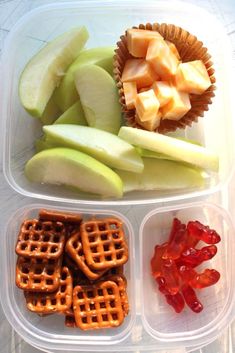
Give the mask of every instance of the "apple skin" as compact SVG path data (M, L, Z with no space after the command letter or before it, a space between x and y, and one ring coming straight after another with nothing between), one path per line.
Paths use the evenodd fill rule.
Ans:
M43 125L49 125L54 123L57 118L61 115L61 112L58 106L55 101L54 97L54 93L53 93L47 104L43 113L40 119Z
M85 44L89 36L85 27L81 27L77 28L74 28L51 41L46 45L29 61L21 75L19 85L19 94L22 105L32 116L41 117L49 100L53 93L54 89L58 86L63 74L78 55Z
M180 163L179 162L167 160L150 158L143 158L144 168L143 172L139 174L134 173L125 171L117 170L116 171L122 180L123 181L124 193L135 191L159 190L163 191L168 190L190 189L199 188L203 188L205 184L205 180L201 171L197 168L193 168Z
M63 112L65 111L78 100L79 96L74 82L74 75L77 70L80 67L85 65L94 64L101 67L105 70L112 76L113 72L113 65L114 47L100 47L96 48L93 48L81 51L81 52L73 63L69 67L65 75L62 79L59 86L55 89L55 99L57 104Z
M101 162L113 168L123 169L137 173L141 173L143 170L143 163L141 158L133 146L121 139L117 136L108 132L90 127L66 124L45 126L43 128L45 135L46 143L50 145L62 146L79 150L95 158Z
M123 186L120 177L112 170L103 164L91 157L81 152L66 148L52 148L38 153L31 158L27 163L25 167L25 175L30 181L44 184L64 185L80 191L101 195L103 197L111 197L118 198L122 197L123 191Z
M85 116L89 126L110 132L114 134L118 133L121 123L121 106L119 102L119 97L115 81L104 69L94 65L85 65L78 69L75 74L75 83L81 102Z
M118 136L130 143L138 147L144 148L156 152L163 153L167 155L175 158L184 162L191 163L200 168L204 168L205 170L209 170L214 172L218 172L219 168L219 160L218 156L214 153L201 146L196 145L182 140L157 133L152 132L130 127L123 126L120 130Z
M87 126L87 122L82 107L80 100L78 99L79 100L75 103L69 108L61 115L60 115L56 121L54 121L54 124L69 124L82 125ZM48 124L46 125L51 125L49 124Z

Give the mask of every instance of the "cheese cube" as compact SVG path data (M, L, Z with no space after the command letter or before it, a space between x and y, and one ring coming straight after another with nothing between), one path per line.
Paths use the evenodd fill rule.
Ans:
M184 92L179 92L172 84L172 97L168 103L161 108L162 115L162 119L177 120L181 119L191 108L191 102L190 104L189 94L188 94Z
M146 121L155 120L156 117L160 106L160 104L153 90L151 88L150 90L143 92L137 94L136 103L135 101L136 112L139 118L142 122Z
M147 130L149 131L153 131L160 125L161 117L161 113L159 110L156 116L156 117L150 120L145 121L141 121L138 116L137 114L136 117L136 121L139 125L143 127Z
M130 59L126 61L123 71L121 80L123 81L121 82L136 82L137 88L138 89L140 89L144 87L149 86L155 81L156 77L156 75L151 67L147 62L146 60L142 59Z
M147 62L150 63L154 70L160 77L163 80L168 80L176 73L179 62L179 61L172 51L170 49L166 42L160 38L161 39L152 39L149 44L146 57Z
M169 83L165 81L155 81L151 87L156 95L159 101L161 107L168 103L170 100L172 96L172 89L170 83Z
M189 62L185 63L181 63L178 68L177 71L175 78L176 88L177 86L178 90L193 94L201 94L209 88L211 84L211 82L205 66L203 62L200 60L196 60Z
M169 41L165 40L165 41L173 54L174 54L180 62L181 59L179 53L174 43L173 43Z
M125 100L126 105L128 110L136 108L135 107L135 102L137 94L137 87L136 82L124 82L123 84L123 88Z
M160 34L156 31L147 30L141 29L128 29L127 32L127 47L130 54L135 57L140 58L145 58L146 56L148 46L151 39L156 38L162 38Z

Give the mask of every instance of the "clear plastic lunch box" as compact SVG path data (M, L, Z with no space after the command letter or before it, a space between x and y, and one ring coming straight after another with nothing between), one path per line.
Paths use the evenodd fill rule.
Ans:
M53 4L35 9L20 19L8 36L2 58L3 68L2 82L4 85L2 110L4 145L4 173L10 185L18 192L26 196L50 200L75 203L116 205L129 204L142 204L186 199L206 195L218 189L229 180L233 166L234 151L232 117L232 109L230 95L232 91L230 87L232 80L231 52L227 38L222 27L211 15L195 6L179 2L143 1L92 1L84 1ZM87 48L109 45L114 45L127 28L137 24L159 22L173 23L182 27L198 37L208 49L213 61L216 74L216 96L204 118L200 118L198 123L183 131L177 133L196 140L219 155L220 163L219 173L211 173L207 180L205 188L200 190L185 190L132 192L127 194L120 200L102 200L87 194L77 194L60 186L42 185L29 182L24 175L24 166L34 153L34 141L42 135L40 122L36 119L30 117L24 110L20 103L18 93L18 86L20 75L27 62L46 42L73 27L83 25L87 27L90 37L87 44Z
M210 14L195 6L184 3L171 1L102 1L86 0L88 1L57 3L35 9L23 17L14 27L6 40L2 57L2 102L1 109L4 156L3 164L5 177L13 189L22 195L52 201L50 205L46 203L36 204L28 202L9 219L2 240L0 263L0 270L2 282L0 289L2 305L7 318L13 327L28 343L47 352L66 351L77 352L146 351L153 352L167 350L175 352L175 347L185 347L187 352L213 341L231 321L234 315L234 266L233 261L234 241L233 237L234 227L226 211L214 204L192 201L202 199L225 186L231 176L234 164L234 134L232 118L231 89L232 77L231 50L223 28ZM101 200L85 194L75 194L60 187L33 184L27 181L23 172L25 163L34 154L34 142L41 134L41 126L38 120L30 117L21 106L18 95L18 83L21 72L28 60L48 41L72 27L85 25L90 33L87 48L115 44L125 29L131 26L149 22L160 22L173 23L189 31L203 41L212 56L216 73L216 96L204 118L200 118L198 123L176 134L200 141L203 145L218 153L220 160L220 169L218 174L210 174L204 190L195 190L164 192L157 191L145 192L132 192L120 200ZM37 317L26 310L22 293L15 285L15 268L16 256L14 252L15 243L19 227L23 219L36 215L40 207L80 212L89 215L115 215L124 221L130 248L130 258L126 271L131 311L124 323L119 329L93 332L82 332L65 328L62 317L57 315L45 318ZM201 220L217 230L222 238L217 256L205 265L220 270L221 278L217 285L203 290L200 298L204 305L204 311L198 315L186 310L178 317L164 302L164 298L157 292L151 277L149 265L154 246L167 237L172 219L176 215L186 222L191 218ZM133 230L131 225L137 218L141 228ZM130 205L137 205L131 212ZM87 208L82 210L81 203ZM118 208L119 213L112 210ZM152 231L159 227L158 232ZM105 210L105 206L112 206Z

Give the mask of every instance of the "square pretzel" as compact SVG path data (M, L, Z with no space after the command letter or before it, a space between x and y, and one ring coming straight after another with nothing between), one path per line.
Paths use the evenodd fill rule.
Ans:
M99 279L104 273L104 271L96 271L89 268L86 262L86 261L81 241L81 237L80 232L77 232L71 236L68 240L65 247L66 252L72 259L89 280L94 280L92 281Z
M119 289L116 283L112 281L104 281L102 282L88 286L76 286L73 291L73 307L75 318L76 324L81 330L97 329L117 327L122 323L124 319L124 315L120 296Z
M128 258L128 247L126 242L122 225L122 222L117 219L111 218L104 219L95 219L87 221L82 222L80 229L83 248L86 261L89 267L95 270L106 270L112 267L120 266L127 262Z
M26 304L27 302L27 307L30 311L35 312L38 314L48 314L56 312L60 313L70 309L72 304L72 294L73 290L72 277L70 272L67 267L63 267L61 273L61 277L59 281L59 287L55 292L51 293L39 293L25 292Z
M22 225L19 233L15 251L19 256L50 259L55 259L61 256L64 247L65 241L65 228L62 222L41 221L34 219L24 221Z
M56 290L59 286L60 275L61 271L61 258L57 259L53 259L45 260L47 259L30 258L26 258L19 256L17 261L16 268L16 285L21 289L28 291L48 292L52 292Z

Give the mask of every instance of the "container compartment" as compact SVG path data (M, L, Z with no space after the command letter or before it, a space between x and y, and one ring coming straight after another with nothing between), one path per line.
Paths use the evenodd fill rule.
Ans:
M216 337L217 332L226 326L228 317L231 313L235 296L234 281L234 262L233 258L234 244L234 229L228 216L225 211L213 204L205 203L194 203L196 204L181 205L160 209L156 209L147 214L142 223L140 229L141 277L141 281L140 286L141 290L142 314L143 324L148 333L157 339L166 342L175 341L187 345L187 341L191 342L200 338L201 339L210 334ZM167 304L163 295L159 292L157 284L151 274L150 261L153 255L155 245L163 243L168 240L172 222L174 217L176 217L185 224L191 220L197 220L215 230L221 235L221 241L217 244L218 252L211 260L206 261L196 268L197 272L201 272L207 268L213 268L220 272L220 280L213 286L196 291L199 299L203 303L204 308L202 312L198 314L193 313L186 305L184 309L180 314L176 314L173 309ZM199 248L208 245L200 241L196 247Z
M234 149L232 121L231 91L231 50L224 30L217 21L208 13L195 6L179 2L148 1L144 3L139 1L112 1L99 2L92 0L69 3L54 4L38 8L24 16L14 27L8 37L2 57L2 65L4 89L1 110L3 125L4 147L4 170L5 176L11 186L18 192L24 195L44 199L76 203L81 202L88 204L142 204L185 199L205 195L217 190L228 180L233 167ZM172 23L182 27L198 37L208 49L214 63L217 90L213 103L205 114L205 118L200 118L198 123L183 131L177 130L177 134L197 140L205 146L218 154L220 158L220 169L218 174L214 173L209 175L205 188L200 190L131 192L119 200L102 200L91 195L75 193L62 187L30 183L25 177L23 172L25 164L34 154L34 142L41 134L41 125L37 119L29 117L21 105L18 94L18 85L21 72L30 58L48 41L75 26L85 25L90 33L90 38L87 44L87 48L109 45L114 45L127 28L138 24L160 22ZM200 26L198 21L200 17Z
M133 243L133 230L128 220L119 213L114 211L73 209L62 207L39 205L36 204L27 206L18 210L9 221L6 229L6 233L2 241L1 266L2 277L1 295L3 308L8 319L12 325L22 337L24 337L33 345L40 345L42 342L48 345L53 345L58 348L61 344L67 345L70 349L75 345L110 345L114 345L126 339L130 333L134 322L136 313L135 304L134 260L135 254ZM94 216L98 218L109 217L115 217L122 220L127 242L129 249L129 260L124 266L124 274L127 280L127 291L129 300L130 310L129 314L125 318L121 326L114 328L99 330L93 330L83 331L78 328L67 328L64 323L65 317L64 315L55 314L44 317L40 317L27 309L23 291L17 288L15 284L15 273L16 261L15 246L20 226L23 220L37 217L40 208L55 209L72 212L82 213L85 220Z

